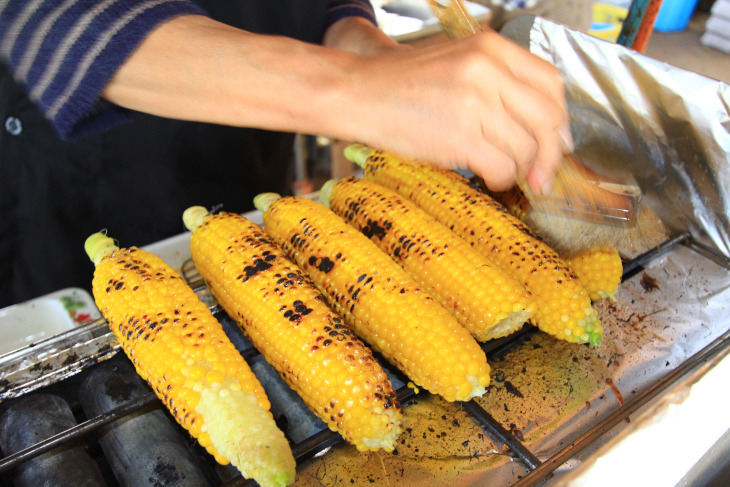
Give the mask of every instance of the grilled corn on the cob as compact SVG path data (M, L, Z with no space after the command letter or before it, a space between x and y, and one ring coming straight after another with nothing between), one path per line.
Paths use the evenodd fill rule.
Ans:
M535 313L535 305L530 295L520 283L473 248L468 243L411 202L392 191L375 183L352 177L338 181L332 180L324 184L320 192L320 199L336 213L368 237L397 262L447 308L451 310L477 340L484 341L505 336L519 329Z
M572 270L576 273L592 300L596 301L605 298L613 300L616 291L621 281L623 270L623 263L617 250L611 245L593 247L569 257L566 261Z
M95 301L124 350L140 375L151 387L181 425L221 463L227 464L229 460L247 477L253 478L263 486L285 486L294 480L296 464L285 436L277 427L269 410L270 403L259 381L225 334L221 326L208 309L179 275L156 256L137 248L119 249L111 239L102 233L91 235L85 244L87 252L96 265L92 287Z
M237 323L264 357L300 396L311 410L361 451L382 449L393 451L399 431L402 414L393 387L369 348L356 338L338 315L332 311L314 284L285 254L259 226L236 214L222 213L211 215L203 207L192 207L183 214L186 225L193 232L191 238L191 253L196 266L220 304Z
M321 204L302 197L282 197L270 193L257 196L254 204L262 211L266 230L311 277L328 299L331 305L365 341L403 371L414 383L450 401L469 399L483 394L490 378L485 354L476 341L451 313L437 302L369 239Z
M518 186L515 186L509 190L501 192L494 192L487 190L487 194L501 204L513 215L523 221L525 221L529 213L529 202L524 194Z
M538 327L547 333L571 342L599 344L602 337L602 328L587 293L567 264L523 223L486 194L471 187L466 179L453 171L405 160L384 152L357 145L347 147L346 155L350 160L364 166L365 178L392 189L414 202L465 239L491 260L516 276L534 297L538 306L534 319Z
M610 244L591 247L570 255L561 255L575 273L593 301L605 298L612 299L620 283L623 271L623 265L618 251ZM529 215L529 203L524 194L517 186L506 192L487 192L490 196L503 205L515 216L529 225L527 219Z

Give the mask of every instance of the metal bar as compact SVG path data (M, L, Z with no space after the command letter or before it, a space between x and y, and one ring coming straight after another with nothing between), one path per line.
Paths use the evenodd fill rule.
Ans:
M683 233L666 241L654 248L640 255L623 265L623 278L624 280L633 275L650 262L659 256L679 245L689 242L691 239L690 233Z
M481 344L481 346L490 361L502 355L510 350L519 343L538 332L538 328L530 324L526 324L519 330L505 337L498 339L489 341Z
M533 453L518 440L486 411L474 401L462 402L463 408L472 415L482 429L491 436L496 438L500 441L505 444L520 458L531 471L539 467L542 463Z
M30 447L10 455L0 460L0 473L13 468L19 464L34 457L47 452L63 444L79 438L106 424L110 423L125 416L143 408L159 402L156 396L151 392L99 416L86 421L76 426L58 434L48 438Z
M694 239L691 239L685 244L690 248L698 253L711 260L715 263L724 268L730 270L730 258L721 254L715 249L711 248L704 244L702 244Z
M324 450L326 448L333 446L343 440L342 439L341 435L328 429L325 429L301 442L293 445L292 452L298 463L313 457Z
M512 486L515 487L530 487L536 485L544 480L559 467L596 441L613 428L624 421L632 414L672 386L683 376L699 366L724 352L730 354L730 330L681 364L642 393L620 407L587 432L570 443L562 450L544 462Z

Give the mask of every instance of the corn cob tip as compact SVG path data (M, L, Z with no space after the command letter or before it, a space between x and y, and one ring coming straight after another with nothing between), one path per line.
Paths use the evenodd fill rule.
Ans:
M245 477L255 479L261 487L285 487L294 481L296 474L296 463L288 442L282 431L277 427L268 411L260 407L254 393L236 389L224 389L220 388L205 388L201 393L196 411L202 414L205 419L205 429L218 450L238 468Z
M206 217L210 215L210 213L208 209L202 206L192 206L185 210L182 217L183 218L183 222L186 228L191 231L194 231L202 224Z
M259 194L255 197L253 201L255 208L262 212L267 211L270 206L278 199L282 196L276 193L268 192L270 193L263 193Z
M596 347L600 346L602 339L602 335L603 337L602 331L593 331L595 332L590 332L589 335L588 343L593 346Z
M596 317L588 319L584 325L584 333L579 337L574 337L576 338L575 342L580 343L587 343L595 347L600 346L603 335L603 330L600 322Z
M106 235L106 230L101 231L93 234L86 239L84 246L86 253L95 265L98 265L104 257L119 248L115 241Z
M319 199L321 203L325 206L329 208L330 206L330 200L333 190L335 186L339 181L338 179L330 179L324 183L320 190L319 195Z
M349 161L354 163L361 167L364 167L365 163L372 152L371 148L361 144L355 143L347 146L344 150L344 155Z

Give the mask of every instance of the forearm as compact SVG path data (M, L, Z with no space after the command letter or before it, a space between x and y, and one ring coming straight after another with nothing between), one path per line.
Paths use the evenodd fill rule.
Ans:
M105 98L123 107L171 118L200 121L237 126L248 126L266 129L340 136L323 115L332 111L330 107L341 105L338 94L343 92L342 85L347 82L348 73L357 57L344 51L328 49L282 37L254 35L201 16L185 16L174 19L155 30L119 70L103 92Z
M468 167L485 178L492 190L506 189L518 178L526 178L536 192L548 188L556 166L562 161L562 146L570 147L568 117L560 74L554 67L493 32L421 49L387 48L390 39L377 38L367 46L368 27L356 21L345 19L332 25L324 42L339 49L313 45L283 37L255 35L221 24L203 16L185 16L174 19L156 29L118 71L102 94L109 100L124 107L166 117L264 129L321 135L370 145L448 167Z

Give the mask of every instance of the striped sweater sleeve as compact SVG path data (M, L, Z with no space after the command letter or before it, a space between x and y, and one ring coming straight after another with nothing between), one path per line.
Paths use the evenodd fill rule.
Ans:
M129 112L101 98L101 92L117 70L153 29L174 17L189 14L207 14L191 0L0 0L0 61L8 65L15 78L56 129L62 139L75 140L108 129L129 119ZM357 16L366 18L375 23L375 17L369 0L328 0L325 22L327 26L344 17Z
M0 59L9 66L16 80L50 121L63 139L74 140L109 128L126 120L129 112L102 99L100 93L117 70L151 30L169 19L186 14L205 14L198 6L188 0L0 0Z
M365 18L372 22L375 26L377 24L373 6L369 0L328 0L327 5L327 9L325 22L325 26L329 26L336 21L346 17L357 16Z

